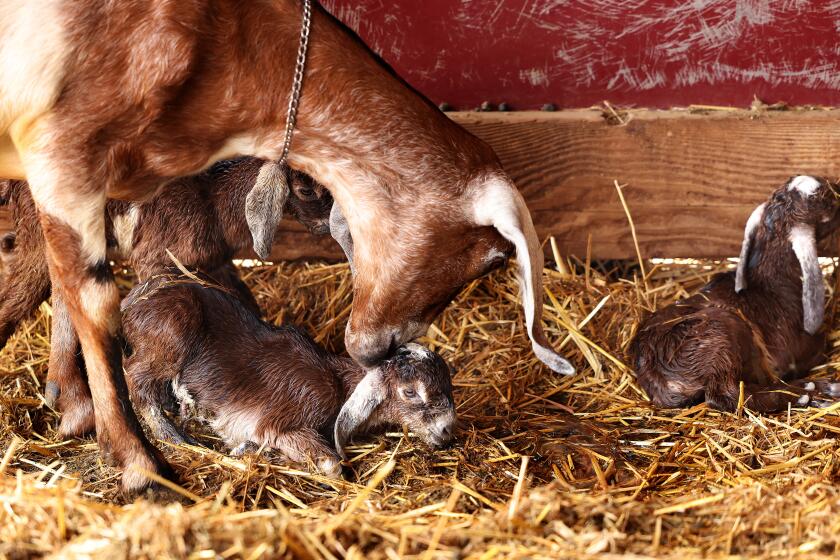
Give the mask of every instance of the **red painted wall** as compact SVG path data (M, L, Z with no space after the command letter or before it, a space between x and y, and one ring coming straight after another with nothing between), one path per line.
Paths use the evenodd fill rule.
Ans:
M470 110L484 101L509 103L515 109L534 109L550 102L562 107L586 107L606 100L624 106L665 107L701 104L748 106L755 95L767 102L784 101L794 104L840 104L840 0L789 0L321 0L324 6L353 29L409 82L437 103L445 101L459 109Z

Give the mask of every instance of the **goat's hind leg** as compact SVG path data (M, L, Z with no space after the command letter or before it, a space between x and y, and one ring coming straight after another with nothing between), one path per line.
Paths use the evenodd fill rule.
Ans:
M49 366L45 392L45 397L48 405L57 408L61 414L59 433L65 437L81 436L95 430L95 417L93 403L89 387L82 372L83 363L79 359L79 341L72 324L69 312L64 302L60 290L53 290L52 305L53 312Z
M27 169L34 198L38 207L47 248L47 255L54 289L60 290L81 344L94 406L97 437L101 452L106 461L124 467L122 486L127 491L137 490L149 485L151 481L145 471L169 477L173 475L162 455L146 439L132 408L122 369L122 350L118 338L120 320L118 291L106 255L105 220L105 193L78 182L78 173L55 175L53 161L42 161Z
M163 404L156 405L138 404L138 409L140 414L152 432L155 438L172 443L181 444L198 445L196 441L176 426L163 410Z
M288 431L276 434L269 441L269 446L283 452L291 461L303 463L314 463L317 468L328 477L337 478L341 477L341 461L337 454L327 443L321 434L312 429L299 429L301 430Z
M156 439L178 444L184 444L197 445L196 441L177 427L167 415L165 411L167 407L166 398L170 391L169 382L176 376L167 365L159 368L160 364L149 363L137 358L136 354L126 360L126 378L132 400L139 414Z

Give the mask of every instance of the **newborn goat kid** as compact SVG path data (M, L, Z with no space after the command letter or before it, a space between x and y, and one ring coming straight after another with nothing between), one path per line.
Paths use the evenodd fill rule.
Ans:
M833 232L840 224L840 201L833 185L823 179L798 175L776 190L769 200L756 208L748 220L737 271L719 274L696 295L660 310L643 321L631 346L639 382L656 406L685 407L704 401L713 408L731 411L737 407L740 394L740 381L744 383L745 405L760 412L782 411L789 405L822 405L825 398L840 397L840 383L797 382L793 385L783 384L782 380L799 378L822 361L826 338L822 330L825 293L817 252L817 241Z
M456 420L449 368L440 356L416 344L408 344L381 365L366 372L351 359L328 353L300 330L291 326L275 327L263 321L234 295L221 288L176 277L158 276L136 287L123 302L123 327L129 354L125 361L128 386L135 408L159 440L188 441L162 410L171 393L180 402L182 412L191 404L235 452L240 452L248 445L278 449L295 462L313 461L326 475L339 476L340 462L328 442L334 425L335 444L342 457L345 442L354 432L386 424L405 425L434 448L450 441Z
M245 215L247 195L266 163L254 157L219 162L201 174L173 181L148 202L134 204L112 200L106 204L110 258L127 260L141 281L172 266L168 250L187 267L214 271L213 280L236 291L254 310L258 309L256 302L230 262L235 253L249 247L253 241ZM16 238L8 242L14 257L7 260L9 266L0 290L0 348L15 331L19 323L33 312L50 294L50 282L44 237L28 185L22 181L0 181L0 204L8 203L14 221ZM60 431L65 436L82 435L94 428L93 405L87 384L80 372L77 358L78 340L64 304L55 291L50 361L45 395L48 403L62 411ZM289 213L315 234L327 234L332 198L326 189L301 173L288 170L290 190L270 225L276 229L284 211ZM273 232L264 236L270 246Z

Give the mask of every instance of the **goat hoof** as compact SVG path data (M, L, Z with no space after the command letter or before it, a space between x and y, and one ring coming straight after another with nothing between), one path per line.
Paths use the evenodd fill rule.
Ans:
M65 406L61 414L61 418L58 429L59 435L64 438L78 437L82 437L91 433L95 430L95 418L92 400L89 398L77 400L73 406Z
M156 475L161 478L177 482L178 478L172 468L159 450L149 444L143 442L137 447L124 448L120 450L113 449L108 441L100 441L100 449L104 460L110 459L115 462L117 467L122 467L122 492L127 495L135 495L139 492L154 487L160 483L149 475Z
M259 448L254 442L247 441L240 444L234 448L229 452L232 457L240 458L249 453L255 453Z
M145 456L137 457L133 460L125 464L122 477L122 490L125 495L135 495L140 492L150 489L162 488L163 486L148 476L149 473L155 474L163 478L177 483L178 478L169 464L155 452L149 457Z
M341 461L336 457L324 457L318 461L318 468L324 475L330 478L337 479L341 478L342 474L342 468Z
M45 401L47 405L51 408L56 408L57 403L60 396L60 389L59 385L55 382L51 381L47 381L45 388L44 395Z

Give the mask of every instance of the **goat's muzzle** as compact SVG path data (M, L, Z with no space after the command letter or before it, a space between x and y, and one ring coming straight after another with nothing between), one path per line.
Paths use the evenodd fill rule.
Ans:
M454 432L456 423L456 415L453 409L438 415L428 428L428 430L423 438L429 446L436 448L440 448L444 447L451 442L454 436Z
M358 332L351 329L349 322L345 334L345 346L351 357L361 366L369 369L380 365L385 360L394 355L400 343L400 330L392 327L385 328L372 332Z

